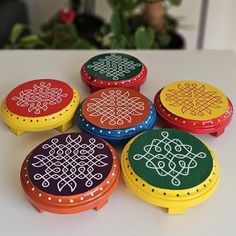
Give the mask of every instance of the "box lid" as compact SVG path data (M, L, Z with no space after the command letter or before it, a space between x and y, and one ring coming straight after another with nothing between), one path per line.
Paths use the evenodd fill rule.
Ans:
M170 129L157 129L140 134L129 142L122 153L122 167L125 180L129 187L140 197L146 201L158 206L165 207L171 210L175 209L177 213L182 213L185 208L192 206L206 199L213 191L217 183L219 175L219 169L217 160L213 152L203 143L198 139L192 135L181 131Z
M228 108L228 101L226 97L223 92L209 84L201 82L195 81L177 81L170 84L163 88L160 94L160 98L162 103L165 108L171 112L171 113L186 119L197 120L207 120L216 118L220 116L226 112Z
M108 140L114 139L115 140L121 140L125 138L130 138L134 136L138 133L152 128L155 124L156 120L156 114L154 106L148 99L137 91L125 88L108 88L97 91L86 98L78 109L76 116L76 120L78 124L83 130Z
M194 81L179 81L171 84L160 90L156 95L154 101L157 112L169 126L189 132L198 133L213 133L221 131L229 124L233 114L233 108L232 104L222 91L206 83Z
M100 202L104 202L113 191L118 181L120 172L118 157L114 149L102 139L87 134L73 133L69 133L56 136L47 140L35 148L28 156L22 166L21 175L21 180L24 190L35 206L41 210L58 213L73 213L88 209L95 208L101 204Z
M105 139L106 140L113 142L126 141L126 139L129 139L141 132L152 129L155 125L156 121L156 112L153 104L150 101L150 113L148 117L140 123L136 125L129 128L125 128L121 129L122 128L114 129L105 129L94 125L86 120L82 113L82 108L83 104L82 102L78 109L76 115L76 121L80 128L86 132Z
M58 127L69 121L72 117L79 104L80 98L78 92L70 86L64 82L58 80L52 79L38 79L23 83L15 88L7 95L2 104L1 109L4 121L12 128L18 129L24 131L32 131L45 130Z
M127 87L139 86L144 83L147 73L147 69L145 65L141 61L135 57L127 54L119 53L104 53L106 54L101 54L91 58L82 66L81 71L82 78L84 82L88 85L92 85L92 86L100 88L104 88L113 86L118 87L118 86Z

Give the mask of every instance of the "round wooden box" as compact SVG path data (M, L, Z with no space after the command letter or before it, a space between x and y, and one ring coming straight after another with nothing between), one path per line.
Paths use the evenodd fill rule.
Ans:
M140 90L140 86L145 82L147 74L147 69L145 65L141 61L134 57L130 55L119 53L108 53L104 54L101 54L91 58L82 66L81 71L81 76L82 80L86 85L90 87L91 91L95 91L103 88L114 87L124 87L134 89L138 91Z
M72 125L72 119L79 104L80 100L79 93L73 88L64 82L52 79L39 79L26 82L13 89L6 97L2 103L1 108L1 113L4 121L15 134L19 135L27 131L42 131L56 128L60 131L63 132L69 129Z
M99 209L107 203L109 197L115 189L119 179L120 171L119 158L111 145L99 138L87 134L73 133L59 135L49 139L38 146L28 155L23 164L21 170L21 183L26 194L33 206L40 212L48 212L62 214L76 213L90 209Z
M168 85L157 93L155 97L154 102L157 112L162 119L164 126L170 127L193 133L211 134L215 136L218 136L224 132L226 126L230 123L233 113L233 106L229 99L218 89L206 83L194 81L178 81Z
M178 130L170 129L156 129L141 134L130 141L123 150L121 162L124 180L128 186L137 196L151 204L168 209L168 214L183 214L186 208L193 206L207 199L215 190L219 177L219 169L218 162L213 151L198 139L192 135Z
M105 139L110 142L124 142L141 132L151 129L155 126L156 120L156 112L153 104L143 95L135 90L124 88L107 88L94 92L83 101L79 107L76 114L76 121L81 130Z

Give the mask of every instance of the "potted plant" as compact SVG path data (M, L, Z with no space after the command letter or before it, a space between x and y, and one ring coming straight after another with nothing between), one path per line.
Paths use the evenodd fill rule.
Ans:
M179 6L182 0L106 0L112 9L112 15L110 22L106 23L99 17L97 17L91 9L94 8L94 0L83 1L81 6L81 0L70 0L70 9L62 9L48 22L42 25L39 31L35 33L34 32L27 35L22 34L28 26L21 24L15 24L10 35L10 43L4 48L13 49L86 49L95 48L128 49L177 49L184 48L185 44L183 37L177 33L178 20L168 14L168 4L175 6Z
M165 49L169 48L176 49L184 48L185 44L184 39L176 32L178 25L178 21L173 17L168 14L167 4L170 4L174 6L179 6L182 0L107 0L112 9L112 16L110 22L102 27L100 33L97 35L97 39L102 42L103 47L118 49L121 48L157 49ZM136 13L138 8L140 12Z

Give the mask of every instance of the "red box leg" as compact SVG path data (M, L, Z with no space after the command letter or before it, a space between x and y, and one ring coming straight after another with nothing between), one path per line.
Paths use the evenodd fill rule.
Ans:
M217 137L224 133L224 130L226 129L222 129L220 130L216 131L218 132L211 133L211 135Z

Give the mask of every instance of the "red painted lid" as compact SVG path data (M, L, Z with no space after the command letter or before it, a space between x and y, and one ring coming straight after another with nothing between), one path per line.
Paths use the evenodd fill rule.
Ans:
M140 93L134 90L125 88L106 88L108 89L103 89L96 92L87 97L83 103L82 108L82 113L85 119L89 122L98 127L109 129L118 129L129 128L138 124L142 122L149 115L150 111L150 107L149 100L144 96Z
M64 82L52 79L37 79L39 80L34 80L26 82L20 85L15 88L7 95L6 100L6 105L9 110L13 113L20 116L27 117L35 117L48 116L60 111L68 105L71 101L73 97L73 89L69 85Z

